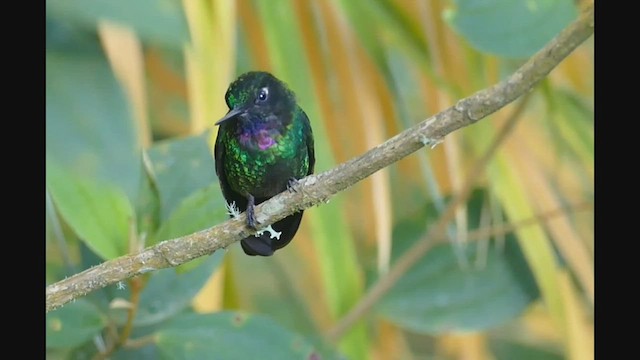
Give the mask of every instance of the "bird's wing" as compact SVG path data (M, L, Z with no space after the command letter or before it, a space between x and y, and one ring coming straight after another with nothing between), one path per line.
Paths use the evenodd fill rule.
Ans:
M225 147L223 143L222 128L223 124L218 130L214 151L215 169L221 188L224 197L228 204L235 203L236 206L241 212L246 210L247 204L247 199L240 194L231 189L224 169Z
M306 137L307 151L309 158L309 167L307 175L314 173L315 160L314 139L312 130L309 119L305 112L301 109L303 116L303 122L306 129L305 130Z

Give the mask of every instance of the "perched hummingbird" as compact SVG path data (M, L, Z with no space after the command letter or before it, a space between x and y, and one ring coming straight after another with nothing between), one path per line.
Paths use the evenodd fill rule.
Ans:
M243 74L230 85L225 95L225 100L230 111L215 124L219 126L215 147L215 165L224 198L230 205L234 203L238 210L247 212L248 225L257 230L257 224L254 213L254 207L281 192L292 187L300 179L313 173L315 163L313 134L308 117L296 101L295 95L285 84L269 73L256 71ZM246 255L271 256L276 250L286 246L297 232L303 213L301 210L271 225L275 232L259 232L240 241Z

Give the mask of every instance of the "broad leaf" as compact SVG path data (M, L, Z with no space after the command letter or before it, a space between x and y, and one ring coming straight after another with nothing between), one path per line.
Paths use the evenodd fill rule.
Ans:
M173 320L156 334L156 343L163 358L170 359L306 359L319 359L320 355L310 342L298 335L292 333L271 320L261 316L230 312L224 312L213 314L184 314Z
M207 134L182 139L166 141L154 145L148 152L152 164L155 180L159 193L161 204L161 211L160 216L163 221L169 218L176 208L180 206L184 200L195 192L211 185L217 178L215 174L215 165L212 155L212 151L207 142ZM224 202L221 208L224 209Z
M434 334L453 331L478 331L501 324L520 315L537 296L536 289L517 246L516 239L509 238L503 253L493 246L489 248L485 265L462 270L450 244L443 244L433 249L399 281L388 296L384 299L379 307L380 313L391 321L416 332ZM468 247L466 253L469 259L478 256L474 244Z
M572 21L576 18L577 12L574 0L455 0L453 9L445 12L445 17L457 32L463 36L475 47L480 50L502 56L514 58L530 56L540 49Z
M107 325L107 320L105 316L100 313L96 307L89 302L83 299L79 299L47 314L46 319L46 344L47 348L64 348L77 346L90 339L101 331Z
M105 19L125 25L131 26L143 40L175 48L179 48L189 40L189 33L181 2L166 0L139 0L135 1L121 0L94 0L90 1L76 0L48 0L47 5L47 13L62 19L68 19L82 24L88 27L95 27L98 20Z
M164 269L154 272L141 295L139 307L135 321L135 326L143 326L157 323L167 319L175 315L187 307L212 274L220 264L225 252L219 251L204 259L194 268L189 271L181 272L176 268L172 268Z
M154 238L158 241L170 239L189 234L212 226L223 222L228 219L228 215L223 197L218 183L213 183L206 188L197 191L185 199L173 212L166 221L163 222Z
M77 56L55 52L49 52L46 58L47 77L46 82L46 147L47 161L51 159L56 161L65 169L85 178L108 183L120 188L133 203L137 197L141 176L141 157L136 128L128 109L128 103L106 60L100 56L93 55Z
M110 184L79 177L65 171L54 160L47 160L47 168L46 183L56 206L62 216L83 242L97 254L104 259L111 259L126 254L128 250L128 241L134 214L131 204L123 192L118 188Z
M560 360L565 359L561 350L553 351L547 346L541 345L537 347L527 344L509 341L499 340L490 341L490 348L496 360L507 360L511 359L526 360Z
M467 244L464 250L466 258L471 260L467 269L462 267L451 244L444 243L433 248L400 279L378 307L380 314L391 321L416 332L434 334L452 331L473 331L482 330L505 322L518 316L539 295L533 278L521 253L516 240L513 236L507 236L503 250L493 245L493 240L486 253L479 254L477 242ZM396 259L425 233L425 225L430 217L435 215L434 209L426 209L423 215L397 224L394 233L394 252ZM482 191L476 191L468 203L469 218L468 222L471 229L478 227L482 203L486 193ZM484 260L480 266L475 261L481 255Z

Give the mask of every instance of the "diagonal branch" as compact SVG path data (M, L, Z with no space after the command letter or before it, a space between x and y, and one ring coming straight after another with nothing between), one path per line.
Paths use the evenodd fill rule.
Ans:
M308 176L300 181L300 192L284 192L256 207L256 218L263 225L271 224L295 212L327 201L330 197L387 166L401 159L427 145L434 146L448 134L463 127L468 126L495 112L529 91L578 46L594 33L594 9L591 3L580 17L504 81L461 100L451 107L406 130L358 157L320 174ZM110 260L46 287L46 312L53 310L72 300L109 285L147 272L180 265L201 256L208 255L254 233L246 225L246 218L243 214L237 218L193 234L162 242L137 253Z

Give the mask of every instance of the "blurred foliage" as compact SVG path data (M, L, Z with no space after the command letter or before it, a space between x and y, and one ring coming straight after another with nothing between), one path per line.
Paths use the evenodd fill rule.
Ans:
M440 146L413 154L333 198L330 203L308 210L295 241L271 258L246 257L238 245L175 269L160 270L95 292L47 315L47 358L85 359L107 351L113 359L195 358L352 359L472 358L477 359L593 359L594 259L593 211L578 211L593 202L594 152L593 103L593 43L591 39L576 50L530 94L518 124L475 182L476 190L448 227L452 244L438 244L400 279L382 300L335 345L321 339L432 225L512 113L513 105L472 126L453 133ZM223 96L229 83L239 74L255 68L270 71L290 85L311 120L316 139L317 173L330 169L509 74L575 18L581 5L571 0L422 0L272 0L96 1L48 0L46 15L46 153L47 159L46 264L48 284L109 259L223 222L227 217L215 174L211 148L217 129L211 125L227 111ZM537 218L533 225L519 226L520 221ZM507 234L499 230L514 224L515 230ZM539 215L563 208L561 215ZM481 229L486 235L473 237Z
M494 237L464 248L466 258L474 260L473 264L465 268L459 265L453 246L444 243L436 246L414 266L396 283L391 293L384 298L379 307L382 316L406 329L419 333L437 334L454 329L464 332L486 329L504 322L521 314L528 305L538 297L538 292L530 272L515 239L512 235L507 235L500 247ZM398 258L408 250L424 234L424 222L434 221L438 213L431 206L415 216L398 222L394 228L394 257ZM487 206L487 198L485 192L477 191L468 202L468 229L473 230L480 228L480 215Z

